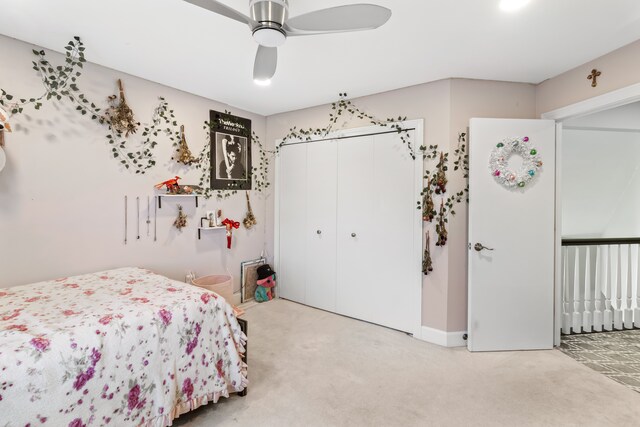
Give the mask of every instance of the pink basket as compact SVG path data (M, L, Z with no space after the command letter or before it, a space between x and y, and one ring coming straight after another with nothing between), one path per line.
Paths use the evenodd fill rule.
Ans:
M233 280L231 275L210 275L197 278L192 281L193 285L200 287L207 290L212 291L224 298L229 304L233 299L233 288L232 284Z

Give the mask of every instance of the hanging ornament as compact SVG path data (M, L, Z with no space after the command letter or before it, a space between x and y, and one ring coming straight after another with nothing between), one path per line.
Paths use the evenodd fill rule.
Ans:
M122 134L124 133L127 138L131 134L135 134L140 123L135 120L133 112L126 102L122 81L118 78L119 96L119 101L116 95L109 96L108 99L110 106L100 121L103 122L107 122L111 127L119 133Z
M517 138L507 138L499 142L490 154L489 167L490 172L496 181L503 186L509 189L516 188L523 188L533 180L539 173L543 165L538 150L531 145L528 136ZM522 165L518 171L509 168L508 164L509 158L514 155L518 155L522 157Z
M445 217L444 203L442 200L438 216L438 221L436 225L436 232L438 235L438 240L435 246L442 246L446 245L448 234L446 227L446 223L447 221Z
M2 147L4 146L4 135L5 131L12 132L11 126L9 122L9 115L5 110L0 107L0 171L3 169L6 163L6 156Z
M447 156L445 156L444 152L441 152L439 161L437 165L437 169L435 187L435 194L444 194L446 191L446 186L448 182L446 175L447 167L446 165L447 161Z
M423 200L422 204L423 208L423 220L430 222L434 219L436 213L435 209L435 205L433 200L431 186L431 179L428 179L427 185L423 192Z
M426 236L426 246L424 252L422 268L422 271L424 275L428 275L430 273L429 272L433 271L432 261L430 253L430 235L429 231L427 231Z
M185 213L184 215L183 209L181 205L178 205L178 216L174 222L174 224L173 224L178 230L182 230L187 224L187 217Z
M249 197L249 193L247 190L246 195L247 203L247 207L248 211L243 221L243 225L244 225L246 229L250 229L255 225L257 224L257 221L252 211L252 210Z
M184 125L181 125L180 130L181 134L181 138L176 156L173 157L173 159L180 163L187 165L190 165L197 161L193 156L188 146L185 135L185 130Z
M241 223L226 218L222 221L222 225L225 225L226 227L227 245L227 249L231 249L232 237L232 233L234 228L239 230L240 224Z
M0 147L4 146L4 131L11 132L13 131L9 122L9 116L7 112L3 109L0 106Z

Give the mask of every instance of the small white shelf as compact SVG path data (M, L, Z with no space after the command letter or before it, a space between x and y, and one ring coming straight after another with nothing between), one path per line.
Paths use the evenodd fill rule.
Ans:
M199 227L198 228L198 239L202 238L201 237L201 231L214 230L226 230L226 226L221 226L207 227L201 226ZM202 224L202 220L203 221L208 219L204 217L200 219Z
M198 207L198 197L201 195L196 193L192 194L174 194L167 193L163 194L156 194L156 196L158 200L158 208L161 209L162 207L161 199L164 197L168 197L172 198L177 197L195 197L195 206Z

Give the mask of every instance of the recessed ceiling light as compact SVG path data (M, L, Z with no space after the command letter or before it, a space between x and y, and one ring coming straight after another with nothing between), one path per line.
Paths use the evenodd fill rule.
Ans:
M506 12L511 12L516 11L522 8L527 5L530 1L531 0L501 0L500 5L500 9Z
M257 85L262 86L268 86L271 84L271 80L269 79L254 79L254 83Z

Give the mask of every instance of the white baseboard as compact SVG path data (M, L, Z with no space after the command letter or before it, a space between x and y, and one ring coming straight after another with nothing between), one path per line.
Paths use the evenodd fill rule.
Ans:
M448 332L424 326L422 326L421 334L418 338L424 341L446 347L466 347L467 343L463 338L466 333L465 331L453 332Z

